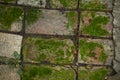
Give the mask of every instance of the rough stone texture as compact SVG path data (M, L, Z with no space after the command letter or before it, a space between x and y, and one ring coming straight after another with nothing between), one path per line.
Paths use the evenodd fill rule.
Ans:
M120 29L118 28L114 28L114 35L113 35L115 42L115 54L116 52L115 56L116 54L115 59L116 59L120 61Z
M18 73L17 72L17 68L11 68L7 65L0 65L0 80L20 80L20 77Z
M113 62L113 66L114 70L118 73L116 75L112 76L110 76L108 80L120 80L120 0L115 0L113 11L114 20L113 24L114 24L113 36L115 43L115 58L117 61L114 60Z
M22 37L22 36L10 34L2 33L0 33L0 56L5 56L11 58L13 58L13 54L15 50L16 51L20 54L21 45Z
M120 12L120 0L115 0L113 11L114 20L113 24L114 22L114 27L120 27L120 21L119 23L120 19L120 14L119 16Z
M113 76L109 77L109 79L107 80L120 80L120 71L119 73Z
M114 64L113 68L114 68L116 72L120 72L120 63L114 60L113 62Z
M42 1L42 6L41 4L40 6L41 2L40 4L40 0L23 0L18 0L18 4L28 5L32 6L45 7L46 3L46 0L42 0L41 1Z

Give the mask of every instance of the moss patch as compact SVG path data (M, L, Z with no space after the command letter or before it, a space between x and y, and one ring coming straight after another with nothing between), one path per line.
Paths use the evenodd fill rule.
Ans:
M75 12L67 12L66 15L67 19L68 17L68 22L66 26L68 28L72 27L72 28L76 27L77 23L77 13Z
M104 49L102 45L94 42L88 42L84 40L80 40L80 47L81 45L80 50L81 59L85 61L87 60L87 57L91 57L96 58L96 54L97 55L100 55L98 56L97 56L98 60L102 62L105 62L107 57L105 53L104 54ZM98 49L99 47L99 50L95 51L97 47Z
M25 53L23 53L26 57L24 58L28 58L33 60L34 61L48 61L54 63L69 63L71 62L73 58L69 58L72 56L73 56L71 50L75 48L74 47L72 43L70 41L70 44L66 44L67 40L50 39L35 38L28 38L27 41L29 42L25 43L27 45L25 46L24 47L23 52Z
M12 23L19 19L19 18L22 14L22 12L23 14L22 9L16 7L12 7L4 6L0 5L0 13L1 17L0 18L0 23L2 24L2 28L1 26L0 28L4 30L8 30L11 26Z
M27 19L27 24L29 25L35 22L40 18L41 14L41 10L35 9L28 9L27 12L26 21Z
M101 68L96 70L91 71L85 70L80 70L79 73L79 79L80 79L83 80L81 79L90 80L104 80L104 77L107 75L108 71L107 69Z
M81 3L80 7L84 9L92 9L99 10L106 9L106 6L100 2L102 1L100 0L90 0L92 1L88 1L84 2L86 1L80 1L84 3ZM94 6L93 7L93 5L94 5Z
M72 70L68 69L70 70L60 67L59 66L60 70L55 69L57 68L48 67L47 65L44 66L40 65L42 66L37 67L39 66L29 66L31 67L27 66L26 67L24 71L23 70L23 75L22 76L23 80L57 80L55 79L62 80L74 80L74 72L73 74Z
M105 36L109 35L109 33L106 29L102 28L105 27L103 26L109 23L109 17L97 15L95 13L91 13L92 20L91 18L89 22L90 24L89 25L83 24L81 31L83 34L88 34L92 36ZM87 14L87 13L86 12L86 14ZM88 17L89 19L89 16Z

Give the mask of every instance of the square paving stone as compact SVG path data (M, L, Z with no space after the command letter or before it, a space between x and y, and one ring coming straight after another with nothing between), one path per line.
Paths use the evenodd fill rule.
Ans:
M35 80L33 79L38 80L74 80L75 75L72 69L71 68L67 68L62 66L56 66L42 65L25 65L25 70L24 68L23 75L22 76L23 80Z
M113 50L113 45L112 41L108 40L93 39L89 39L85 38L87 39L80 39L79 44L80 45L79 52L79 62L86 63L94 64L92 63L97 64L104 64L111 65L111 63L113 59L114 56L112 55L114 55Z
M8 65L0 65L0 80L20 80L20 75L18 73L18 68L13 68Z
M60 64L73 63L74 56L73 55L73 50L75 53L75 48L73 43L72 41L68 39L62 40L55 38L46 39L42 38L38 38L28 37L29 38L25 38L24 41L23 53L24 57L24 61L31 62L43 63L42 62L52 63L56 64L56 63Z
M44 10L34 9L30 8L32 9L27 9L26 24L26 32L29 33L42 34L57 35L73 35L78 22L77 19L78 15L77 17L77 12L71 11L67 11L63 13L61 11L55 10Z
M98 12L90 11L92 12L88 11L83 11L81 14L81 23L80 30L81 34L93 36L99 36L110 37L112 33L112 27L113 29L112 22L112 17L110 13Z
M108 9L112 9L113 5L112 7L113 0L81 0L80 3L80 8L84 9L88 9L101 10Z
M21 8L17 7L10 6L0 5L0 30L13 31L17 32L21 30L22 26L23 11Z
M2 33L0 33L0 56L12 58L15 58L15 55L18 54L19 56L21 48L22 36L10 34Z

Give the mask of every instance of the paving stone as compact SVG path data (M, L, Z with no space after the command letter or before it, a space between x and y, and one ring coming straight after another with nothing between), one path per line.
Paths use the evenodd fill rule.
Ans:
M2 33L0 33L0 56L4 56L8 57L13 58L13 54L15 50L16 51L20 54L21 46L22 36L10 34Z
M116 72L120 72L120 63L114 60L113 63L114 64L113 67Z
M20 80L20 77L17 72L17 68L10 68L10 66L6 65L0 65L0 80Z
M107 79L110 80L120 80L120 71L119 73L113 76L111 76Z

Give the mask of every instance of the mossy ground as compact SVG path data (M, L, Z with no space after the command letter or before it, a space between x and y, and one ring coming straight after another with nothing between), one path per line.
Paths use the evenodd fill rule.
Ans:
M109 17L104 15L103 13L89 12L83 12L82 14L82 18L81 19L83 22L81 26L82 27L81 30L82 34L87 34L91 36L109 36L110 33L105 29L105 26L109 23L110 19Z
M69 42L68 44L69 41L65 40L61 40L61 41L57 39L50 39L34 38L30 38L26 39L27 43L25 43L26 45L25 47L24 45L23 53L25 57L25 59L30 59L34 61L40 61L38 62L42 61L46 61L54 63L71 63L73 58L73 55L71 51L73 49L74 51L74 46L70 40L70 44Z
M13 7L0 5L0 16L1 14L0 23L1 24L0 29L5 30L9 30L10 29L12 24L17 21L22 21L23 19L23 9L18 7ZM32 9L28 9L27 12L26 20L28 25L29 25L37 21L39 18L41 14L41 11L40 10Z
M90 70L92 71L88 70L79 70L79 80L85 80L83 79L88 80L104 80L105 77L109 71L108 69L102 68L98 68L100 69Z
M22 76L23 80L57 80L55 79L62 80L74 80L74 72L70 69L69 69L62 67L56 66L58 67L51 67L46 65L35 66L35 65L30 66L26 65L25 70L24 68L23 75ZM58 68L60 69L58 70L57 68Z
M27 9L27 13L26 20L28 25L30 25L37 21L40 17L41 15L41 10L37 9L34 9L30 8L32 9Z
M81 58L83 61L87 61L87 59L88 57L95 58L99 61L101 62L105 62L107 57L108 56L104 53L104 49L103 45L102 45L98 43L94 42L90 41L92 42L86 42L88 41L82 39L80 40L80 44L81 48L80 46L80 52ZM97 57L97 55L98 55L98 56Z
M102 4L102 0L87 0L89 1L85 0L81 0L80 7L80 8L85 9L90 9L101 10L106 9L106 6L103 2ZM93 5L94 5L94 6L93 7Z
M67 22L66 27L68 28L72 27L73 30L77 25L78 21L77 22L78 15L77 17L77 12L66 12L66 16L68 20L68 24Z
M0 29L7 30L11 28L12 23L16 21L16 20L20 20L19 19L22 15L23 12L21 8L13 7L8 6L4 6L0 5L0 16L1 14L0 20L0 24L2 24L2 27L1 25Z

